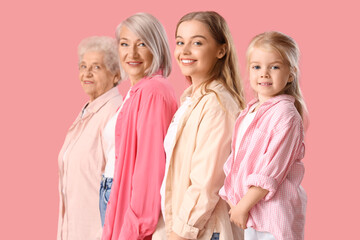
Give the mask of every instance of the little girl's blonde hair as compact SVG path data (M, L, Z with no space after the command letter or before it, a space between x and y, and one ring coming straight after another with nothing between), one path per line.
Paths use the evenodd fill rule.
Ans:
M249 65L250 58L251 54L255 48L263 48L272 50L276 52L281 56L284 63L289 66L290 70L290 74L294 80L292 82L288 82L284 89L282 93L290 95L295 98L295 106L304 121L307 114L307 108L302 95L299 82L299 58L300 52L297 43L290 37L280 32L274 31L268 31L260 34L254 37L251 41L247 50L246 56L248 65Z

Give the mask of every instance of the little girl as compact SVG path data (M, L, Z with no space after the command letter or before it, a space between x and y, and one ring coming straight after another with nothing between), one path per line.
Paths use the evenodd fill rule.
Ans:
M247 51L250 85L257 94L257 98L251 101L236 121L232 144L232 152L224 166L226 177L224 185L220 191L220 196L228 202L231 208L229 212L231 221L245 230L245 240L260 239L275 239L279 240L304 239L305 212L307 199L305 191L300 185L304 175L304 167L301 160L304 156L304 135L303 120L306 110L299 84L299 70L298 65L299 51L296 42L287 35L277 32L265 32L252 39Z

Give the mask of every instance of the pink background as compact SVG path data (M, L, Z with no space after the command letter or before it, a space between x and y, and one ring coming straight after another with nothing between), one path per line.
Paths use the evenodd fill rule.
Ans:
M310 113L310 127L306 136L307 150L305 160L306 172L303 185L308 194L308 204L305 235L307 239L355 239L359 224L358 186L359 182L359 108L355 101L359 96L360 80L359 17L357 1L344 0L339 3L332 1L260 1L231 1L223 0L212 3L204 0L162 1L58 1L35 0L22 2L14 0L1 4L1 50L1 122L0 127L2 164L0 178L2 195L0 207L1 223L1 239L56 239L58 205L58 188L57 155L63 143L66 132L87 99L77 78L77 46L81 39L94 35L113 35L119 21L137 12L144 11L154 14L164 25L169 37L171 52L174 48L174 32L177 21L187 12L199 10L216 10L225 17L231 29L237 49L243 76L247 82L244 55L248 43L254 35L267 30L279 30L295 38L302 52L301 65L302 88ZM170 79L179 97L186 84L175 62ZM125 82L119 87L124 95L129 84Z

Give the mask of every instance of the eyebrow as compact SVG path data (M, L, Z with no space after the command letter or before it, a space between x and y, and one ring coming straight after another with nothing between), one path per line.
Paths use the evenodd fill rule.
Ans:
M202 38L206 40L208 39L204 36L202 35L193 35L195 36L191 36L190 39L198 38ZM181 36L177 35L176 38L184 38Z
M119 41L124 40L129 41L129 39L123 37L119 39L121 40ZM142 42L144 41L142 40L139 38L140 39L136 39L135 42L141 41Z
M273 62L268 63L271 64L276 64L274 63L285 64L281 61L275 61ZM251 61L250 64L256 63L260 63L261 62L255 61Z

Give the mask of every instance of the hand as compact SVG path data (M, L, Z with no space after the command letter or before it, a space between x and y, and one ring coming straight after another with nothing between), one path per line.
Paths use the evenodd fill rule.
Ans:
M176 234L177 233L172 232L171 233L168 240L188 240L185 238L183 238Z
M230 200L227 200L227 202L230 207L229 215L231 210L231 209L235 207L235 204L234 206Z
M239 202L236 206L232 205L229 206L232 206L229 212L231 222L232 222L239 227L243 229L246 229L247 227L247 223L249 215L249 212L246 210L242 208L241 202Z

